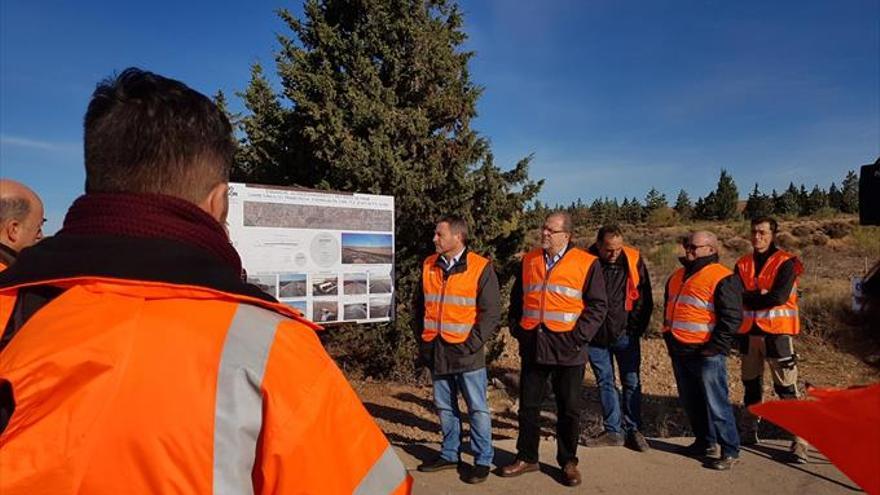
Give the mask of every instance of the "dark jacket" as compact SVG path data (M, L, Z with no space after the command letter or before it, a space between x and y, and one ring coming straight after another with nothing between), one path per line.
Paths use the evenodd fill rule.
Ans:
M606 317L599 330L589 344L593 346L606 346L613 343L626 333L637 338L643 335L649 324L653 308L653 298L650 277L642 256L638 257L637 268L640 280L638 286L639 298L634 302L632 310L628 312L625 308L627 279L629 278L628 263L625 252L621 253L613 263L599 258L605 283L608 305ZM599 255L597 245L591 245L588 251L595 256Z
M509 325L512 334L519 341L520 355L523 362L552 365L571 366L586 364L588 343L594 338L606 316L607 308L607 300L604 279L601 274L600 262L596 261L590 268L582 291L582 297L586 308L579 318L573 331L567 332L556 332L548 330L543 324L532 330L523 330L519 324L523 308L522 269L517 271L510 298ZM562 257L567 256L575 247L570 243Z
M15 261L18 255L16 251L9 247L1 243L0 244L0 263L8 267L12 265Z
M477 320L467 340L459 344L449 344L439 335L430 342L423 341L421 337L424 325L424 294L420 284L414 303L414 327L416 341L419 346L418 365L428 367L436 376L471 371L485 367L485 344L491 339L498 328L500 320L500 296L498 279L491 261L483 271L479 278L477 296ZM458 261L449 271L444 271L444 278L467 271L467 248ZM436 262L441 268L445 268L445 264L439 256Z
M784 304L789 298L796 279L795 266L795 259L791 258L780 265L776 277L770 290L765 294L761 294L759 290L743 292L743 303L749 310L763 310ZM759 274L771 255L778 251L776 245L772 244L765 253L753 253L755 265L755 273ZM748 334L770 336L759 327L754 322Z
M670 355L692 355L696 354L709 355L721 354L728 355L736 334L742 321L742 298L743 286L738 276L731 274L720 281L716 287L714 294L714 306L716 321L709 341L704 344L685 344L675 339L670 332L665 332L664 337ZM703 268L711 264L719 262L717 255L712 255L689 262L684 258L679 259L685 267L685 280ZM669 286L669 280L667 280L664 298L664 316L666 312L666 304L668 304Z

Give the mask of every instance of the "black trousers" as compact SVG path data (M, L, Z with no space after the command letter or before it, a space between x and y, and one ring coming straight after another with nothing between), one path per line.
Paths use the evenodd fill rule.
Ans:
M568 366L545 365L530 363L523 363L520 380L519 433L517 443L517 459L532 463L539 461L540 427L539 423L541 406L547 391L548 377L556 398L557 414L556 434L557 438L557 462L563 467L570 461L577 463L577 449L580 430L580 423L582 388L586 365Z

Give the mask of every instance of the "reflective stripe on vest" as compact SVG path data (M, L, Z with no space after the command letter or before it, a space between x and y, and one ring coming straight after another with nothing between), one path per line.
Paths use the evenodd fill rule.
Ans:
M406 469L394 451L392 446L389 445L384 452L361 481L353 493L356 495L387 494L394 493L406 481L407 475ZM405 493L409 490L403 490Z
M438 254L430 256L423 262L422 279L422 287L424 298L424 313L422 339L427 342L432 341L439 334L444 341L451 343L461 343L466 341L477 320L477 302L480 277L490 261L472 252L467 252L465 272L452 273L447 276L444 270L437 265Z
M257 448L257 443L262 426L263 410L261 387L269 352L278 324L287 318L268 310L245 304L239 304L226 335L218 372L214 425L213 483L214 494L254 494L252 476Z
M803 270L803 266L798 258L794 255L779 249L768 258L759 274L755 273L754 254L744 255L736 262L736 268L746 291L771 291L774 284L780 267L789 260L794 259L795 280L788 298L782 305L760 310L752 310L744 305L743 320L738 333L748 333L755 324L762 331L773 334L785 334L794 335L799 333L800 327L797 292L798 279Z
M718 263L713 263L704 267L684 281L685 268L680 268L670 277L665 311L664 332L671 332L675 339L686 344L701 344L709 341L716 322L714 307L714 293L719 282L726 277L731 275L732 271Z
M587 276L596 257L578 248L570 248L548 272L544 260L543 250L539 248L528 252L522 259L523 308L520 324L524 330L533 330L540 324L554 332L564 332L573 330L578 319L585 309L582 290L587 282Z
M623 246L623 251L625 255L627 263L628 275L626 280L625 307L625 311L632 311L635 301L639 299L640 295L638 289L640 278L638 270L638 263L640 256L640 252L635 248L628 246Z

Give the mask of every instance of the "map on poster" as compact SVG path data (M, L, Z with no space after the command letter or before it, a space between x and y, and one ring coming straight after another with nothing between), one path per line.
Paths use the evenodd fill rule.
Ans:
M350 322L365 323L391 320L393 314L394 198L390 196L339 193L234 183L230 183L228 226L231 240L240 255L250 282L319 323Z

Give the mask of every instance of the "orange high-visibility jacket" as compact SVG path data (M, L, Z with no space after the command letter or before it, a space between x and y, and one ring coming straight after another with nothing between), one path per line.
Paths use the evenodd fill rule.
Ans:
M687 344L702 344L709 341L716 322L716 318L714 310L714 296L715 290L720 281L732 274L731 270L718 263L711 263L684 280L685 268L679 268L669 279L663 332L670 332L680 342Z
M409 493L412 482L399 458L322 346L313 329L318 328L283 305L202 287L115 279L79 278L43 282L67 290L32 315L0 355L0 383L11 385L16 409L0 438L0 491L3 495L130 494L184 493L189 494L289 494ZM17 290L25 285L0 290L4 328Z
M627 261L628 276L626 281L625 308L626 311L632 311L634 303L640 296L638 286L640 282L640 278L638 268L638 262L640 258L640 253L638 249L628 246L623 246L623 251Z
M520 325L524 330L534 330L540 323L551 331L560 332L572 331L575 327L578 319L585 309L582 292L585 285L590 268L597 258L583 250L570 247L548 272L546 268L543 249L537 248L526 254L522 261L523 309Z
M767 291L771 290L781 265L794 257L796 278L790 294L786 302L779 306L758 310L754 310L744 306L743 321L739 329L739 333L748 333L754 323L765 332L773 334L786 334L793 335L798 334L800 330L799 313L797 299L797 292L798 278L803 271L803 265L794 254L779 250L769 257L759 274L755 274L755 266L753 254L742 256L736 263L736 268L746 291L762 290Z
M466 261L467 271L460 273L454 273L446 277L442 268L436 264L439 255L435 254L426 258L423 264L422 277L425 308L422 338L425 342L430 342L439 334L444 341L455 344L466 342L477 319L477 303L479 280L490 260L468 251Z

